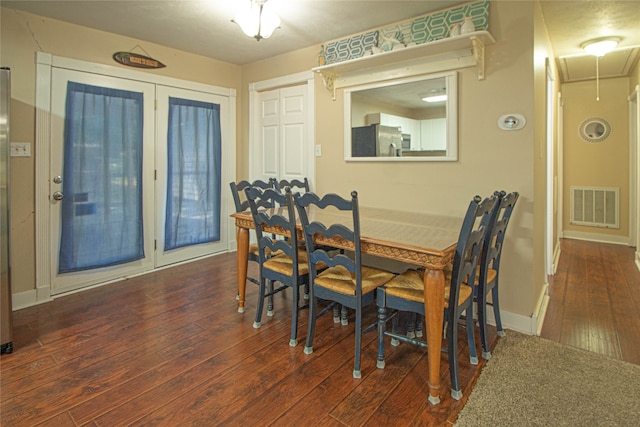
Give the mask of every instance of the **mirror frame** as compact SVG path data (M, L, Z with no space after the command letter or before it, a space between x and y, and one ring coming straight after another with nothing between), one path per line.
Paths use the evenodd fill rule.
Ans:
M458 102L457 71L450 71L450 72L431 74L424 74L405 78L381 81L345 88L343 93L344 101L344 160L349 161L360 162L364 161L369 162L415 162L454 161L458 161ZM447 154L443 156L369 157L353 157L351 151L351 137L352 133L351 110L351 93L363 90L384 87L425 80L439 79L437 78L445 78L448 97L446 108Z
M599 143L604 141L608 138L611 133L611 126L608 121L603 118L599 117L592 117L587 119L582 122L579 128L579 132L580 136L585 142L592 143ZM603 133L599 135L595 136L591 134L587 131L587 128L593 125L600 125L603 129Z

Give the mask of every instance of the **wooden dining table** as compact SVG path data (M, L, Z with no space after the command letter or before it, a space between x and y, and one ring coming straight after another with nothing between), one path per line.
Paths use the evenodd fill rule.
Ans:
M360 207L361 249L363 253L398 261L425 268L424 283L426 337L428 348L437 350L428 352L429 374L429 401L433 404L440 403L440 362L444 316L445 266L452 262L459 233L463 218L376 208ZM238 312L244 312L245 294L250 229L255 228L250 211L232 214L237 228L238 292ZM342 223L346 225L352 223L351 213L332 212L322 209L316 209L312 206L308 211L310 222L317 221L327 224ZM330 238L316 241L316 243L346 250L354 249L343 240ZM284 230L265 229L267 232L284 235ZM299 226L299 238L302 239L302 230ZM284 208L274 208L282 210L281 214L286 215Z

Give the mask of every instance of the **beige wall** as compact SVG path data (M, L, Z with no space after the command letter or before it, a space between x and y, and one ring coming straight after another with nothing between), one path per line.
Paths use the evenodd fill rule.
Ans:
M320 193L333 192L345 195L352 190L358 190L361 205L461 215L474 194L488 195L497 189L520 192L521 196L511 225L503 256L501 303L502 309L524 316L531 316L544 283L544 264L534 263L534 244L541 252L544 226L535 230L533 225L545 220L534 220L534 208L537 215L540 210L534 202L534 155L539 147L533 141L538 132L534 119L534 87L533 62L534 2L492 2L490 8L490 31L497 43L486 47L487 63L486 80L479 81L474 68L459 70L459 160L455 162L415 163L345 162L343 158L343 90L338 90L335 102L324 88L320 79L316 77L316 144L322 145L322 157L316 158L316 191ZM524 114L530 122L523 130L509 132L498 130L497 118L508 112ZM273 73L262 72L269 60L243 67L243 80L245 84L274 77ZM307 60L304 70L315 66L319 45ZM291 72L299 71L300 55L289 58L295 67ZM239 170L247 171L247 153L238 153L246 162ZM273 59L273 64L282 64L282 58ZM245 127L247 113L243 111L243 122ZM544 204L542 195L535 202Z
M26 158L11 158L11 186L12 286L14 294L35 289L35 162L35 111L35 52L44 52L64 57L117 66L112 58L113 52L131 50L136 45L142 46L151 56L165 64L166 68L150 71L150 73L240 90L240 67L235 65L179 51L139 40L120 36L4 8L0 8L0 65L12 69L11 140L17 142L30 142L33 156ZM242 109L242 99L238 97L237 109Z
M629 93L629 77L600 80L600 101L596 100L596 81L577 82L564 84L562 88L564 103L564 190L565 195L563 224L566 231L572 231L626 237L629 233L629 118L627 97ZM615 229L583 226L570 224L570 189L572 185L581 186L616 187L620 188L620 229ZM603 143L587 143L580 138L577 130L584 120L591 117L602 117L610 123L612 130L611 135Z
M542 255L544 231L544 167L544 110L535 99L544 96L544 71L544 42L539 41L540 16L535 2L491 2L490 7L490 30L497 43L486 47L486 79L480 82L473 68L459 70L459 158L458 162L392 163L346 163L343 158L343 95L340 89L334 102L318 77L315 83L316 144L322 144L322 157L316 158L315 191L346 194L354 189L359 190L361 205L461 215L474 194L488 195L497 189L520 192L521 196L512 221L503 254L501 301L503 310L526 317L532 316L544 282L544 264ZM13 121L21 124L15 137L33 143L34 65L34 51L39 50L63 56L112 65L111 53L140 44L153 56L168 66L159 72L176 77L238 89L238 120L237 177L249 176L248 84L307 70L316 65L319 45L239 67L131 39L2 9L2 65L17 69L22 75L15 84L14 103L25 104L15 108ZM24 174L31 179L13 181L24 207L14 213L17 218L32 218L20 225L28 234L27 241L16 243L12 253L28 253L15 292L33 288L33 157L25 164ZM497 126L497 118L506 113L521 113L528 119L527 127L518 131L501 131Z

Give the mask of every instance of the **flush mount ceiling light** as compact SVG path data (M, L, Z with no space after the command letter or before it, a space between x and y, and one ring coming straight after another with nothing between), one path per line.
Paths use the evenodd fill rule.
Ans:
M264 38L269 38L272 34L280 25L280 19L276 13L265 7L267 0L248 0L249 4L242 8L236 15L232 21L238 24L244 33L248 36L253 37L258 41Z
M426 94L420 95L422 100L422 101L430 103L440 102L442 101L446 101L447 99L446 89L444 88L437 90L433 90Z
M601 38L588 41L582 44L582 49L588 53L597 57L603 56L608 53L615 49L620 39L616 37L608 37L604 38Z
M620 40L618 37L605 37L603 38L593 39L582 44L582 48L589 54L596 56L596 100L599 101L599 58L614 50Z

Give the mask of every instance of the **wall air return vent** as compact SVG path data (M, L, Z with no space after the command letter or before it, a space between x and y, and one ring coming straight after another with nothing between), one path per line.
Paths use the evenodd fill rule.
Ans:
M585 187L571 186L571 224L597 227L612 228L619 228L619 188Z

